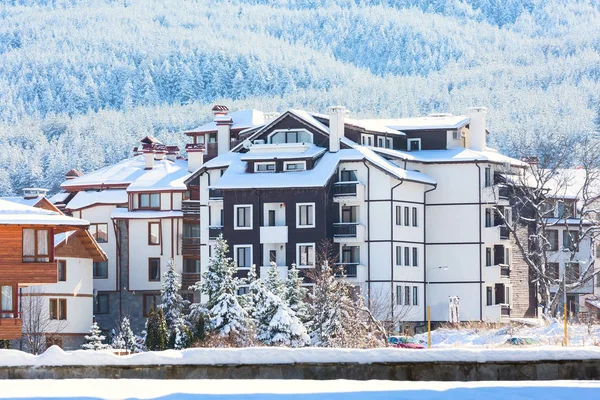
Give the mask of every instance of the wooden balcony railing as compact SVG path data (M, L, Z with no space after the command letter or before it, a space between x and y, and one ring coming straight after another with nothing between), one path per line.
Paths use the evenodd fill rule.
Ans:
M200 216L200 201L196 200L184 200L182 203L182 212L186 215Z
M199 273L188 273L184 272L182 275L182 290L188 290L189 287L193 285L201 279L201 274Z
M200 237L183 237L182 240L182 252L183 256L196 256L200 254Z

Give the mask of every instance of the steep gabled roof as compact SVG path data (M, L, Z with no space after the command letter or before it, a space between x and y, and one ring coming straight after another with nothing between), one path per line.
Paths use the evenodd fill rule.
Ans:
M28 206L0 199L0 225L31 225L63 227L85 228L90 225L88 221L65 216L58 212L47 210L40 208ZM65 229L60 230L65 232Z
M61 257L88 258L93 260L95 262L107 261L107 255L99 246L86 228L82 230L65 232L55 235L54 241L55 247L55 257Z

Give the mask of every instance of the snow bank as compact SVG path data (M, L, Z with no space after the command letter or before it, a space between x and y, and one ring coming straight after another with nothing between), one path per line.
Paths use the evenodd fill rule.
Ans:
M126 356L117 356L108 351L89 351L81 350L66 352L53 345L43 354L35 356L16 350L0 350L0 366L83 366L100 365L111 366L152 365L234 365L267 364L320 363L354 363L365 364L381 362L472 362L514 361L519 362L546 360L600 360L600 347L581 347L565 348L544 346L544 347L485 349L466 348L461 349L451 348L418 350L387 348L363 350L349 349L303 348L299 349L266 347L258 348L225 349L205 348L188 349L179 351L173 350L135 354Z

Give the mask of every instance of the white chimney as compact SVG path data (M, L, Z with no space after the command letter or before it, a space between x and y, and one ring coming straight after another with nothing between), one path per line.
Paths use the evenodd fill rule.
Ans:
M487 109L484 107L473 107L468 109L467 115L469 116L471 120L469 126L469 148L476 151L486 151L486 119Z
M188 172L192 173L196 171L201 167L204 162L204 149L203 145L195 144L186 144L186 149L188 157Z
M227 106L221 105L215 105L212 109L214 117L213 121L214 121L217 127L217 154L219 155L227 153L230 149L231 133L231 126L233 122L231 118L228 114L229 110Z
M145 167L145 169L153 169L154 165L154 151L150 149L144 149Z
M342 106L332 106L328 108L329 114L329 152L336 152L340 150L340 140L344 137L345 119L347 112L346 108Z

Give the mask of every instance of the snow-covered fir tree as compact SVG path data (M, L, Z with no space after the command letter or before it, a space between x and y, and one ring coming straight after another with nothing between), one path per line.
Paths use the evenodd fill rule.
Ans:
M280 277L278 268L275 262L271 262L268 270L267 277L265 284L266 289L272 293L282 298L285 298L285 288L283 283Z
M183 318L179 318L178 320L174 322L173 328L171 332L170 341L171 342L169 347L178 350L188 348L191 346L191 337L192 335L187 323Z
M297 317L304 323L307 324L310 318L309 311L309 307L307 301L307 297L308 289L302 285L305 279L299 276L299 271L294 262L288 272L288 276L285 286L285 298L290 308L295 312Z
M181 275L175 271L175 263L173 259L170 259L168 263L167 270L163 275L161 291L161 301L158 307L162 310L168 330L171 331L175 328L175 323L180 321L182 316L182 311L187 303L180 294L181 286Z
M210 259L208 270L202 274L202 280L194 286L198 290L209 298L207 304L193 304L191 308L196 313L205 313L208 319L208 325L210 330L222 337L228 337L238 342L244 341L251 327L251 320L247 312L240 303L238 293L240 280L234 276L237 269L235 262L228 256L228 245L221 234L217 239L214 249L214 256Z
M105 340L105 336L101 334L101 331L96 321L94 321L91 327L88 335L84 336L84 339L87 341L82 346L83 349L88 350L102 350L110 348L110 345L103 343L103 340Z
M136 338L131 328L129 318L127 317L123 317L117 332L116 331L113 337L111 346L115 349L122 349L134 352L136 348Z
M158 351L166 349L168 338L168 331L161 308L157 311L151 310L146 322L146 328L145 345L148 351Z

